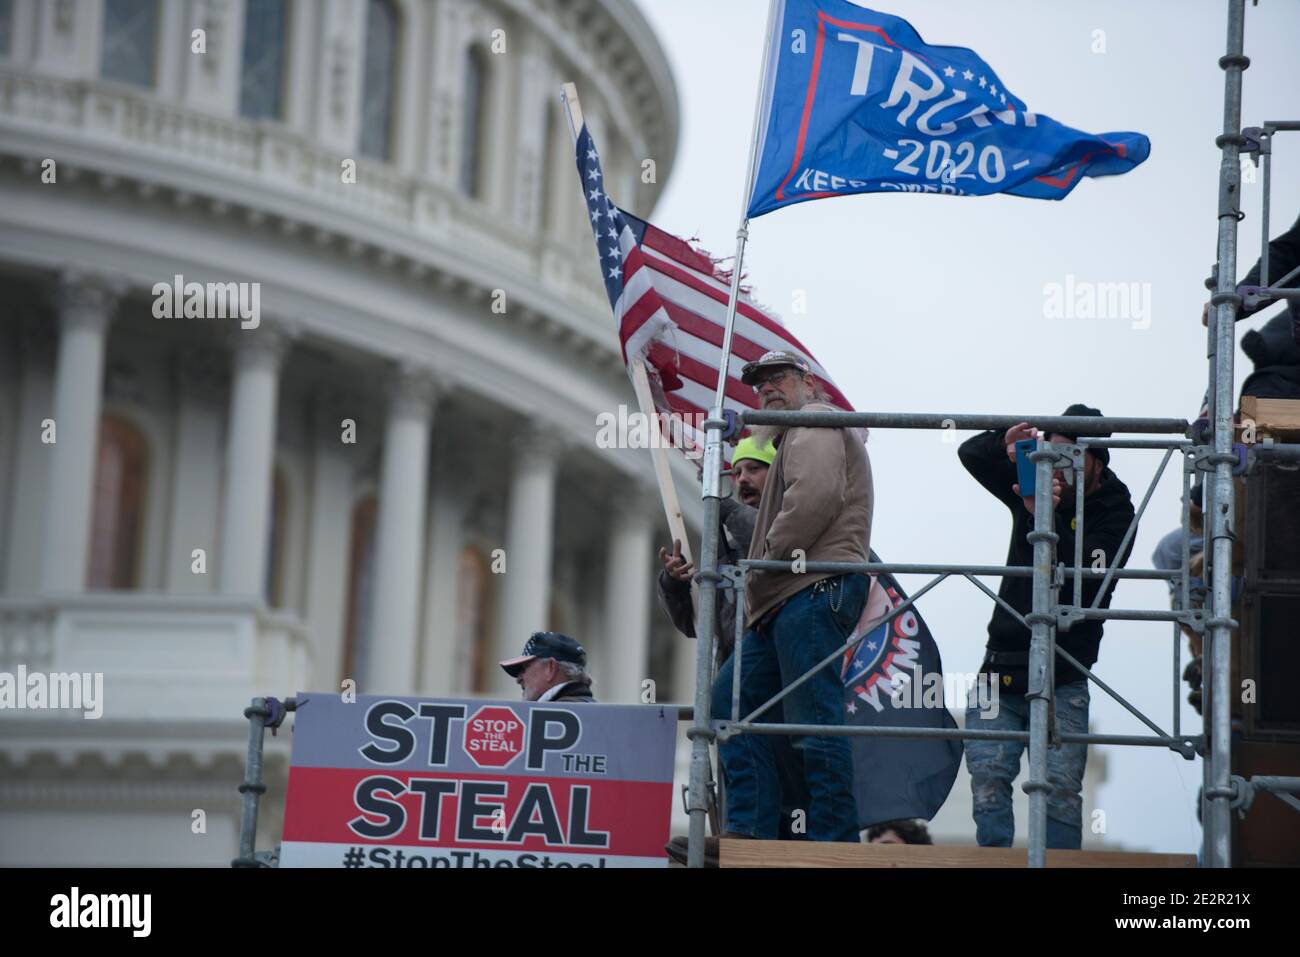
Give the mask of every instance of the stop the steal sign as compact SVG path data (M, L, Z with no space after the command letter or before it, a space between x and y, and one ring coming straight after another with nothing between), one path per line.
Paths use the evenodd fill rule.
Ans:
M484 706L475 712L465 723L464 740L464 751L478 767L505 767L524 752L524 722L508 706Z
M279 865L284 867L527 868L666 866L663 846L669 836L677 709L659 706L501 702L361 696L349 703L336 694L302 693L293 720L293 746Z

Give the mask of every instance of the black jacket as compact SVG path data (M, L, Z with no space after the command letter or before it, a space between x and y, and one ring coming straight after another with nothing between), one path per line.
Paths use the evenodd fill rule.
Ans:
M1269 284L1277 288L1278 281L1293 269L1300 265L1300 217L1287 231L1269 242ZM1300 346L1300 301L1289 299L1285 315L1289 315L1292 341ZM1239 285L1259 285L1261 260L1257 262ZM1300 287L1300 277L1287 282L1285 289ZM1238 320L1253 313L1244 308L1238 312ZM1269 302L1263 309L1275 304Z
M1254 364L1254 370L1243 382L1240 395L1282 399L1300 399L1300 347L1293 335L1293 327L1300 331L1300 327L1287 312L1280 312L1257 330L1251 329L1241 338L1241 348Z
M560 701L580 703L594 703L594 698L591 689L591 679L582 680L569 682L561 686L560 690L550 701Z
M1010 566L1033 566L1033 545L1026 540L1033 527L1033 517L1011 487L1017 482L1016 467L1007 457L1002 431L989 431L971 438L960 446L959 455L963 465L978 482L1012 511L1013 527L1006 562ZM1128 489L1109 468L1104 469L1097 489L1085 497L1083 557L1084 567L1092 566L1096 549L1100 549L1109 565L1118 549L1135 513ZM1031 635L1030 630L997 604L988 627L988 650L1003 652L1028 652ZM1097 659L1103 621L1077 621L1069 631L1057 631L1057 645L1090 669ZM1062 502L1055 511L1056 561L1074 566L1074 504ZM998 595L1023 616L1032 611L1032 577L1003 578ZM1058 657L1055 668L1055 682L1057 686L1085 678L1079 671ZM1101 579L1083 579L1082 605L1088 607L1100 588ZM1017 666L991 665L982 670L1005 674L1020 672L1017 685L1023 686L1027 664ZM1073 575L1068 575L1058 598L1063 603L1073 602ZM1113 583L1098 607L1109 608ZM1131 543L1119 563L1122 568L1131 552Z

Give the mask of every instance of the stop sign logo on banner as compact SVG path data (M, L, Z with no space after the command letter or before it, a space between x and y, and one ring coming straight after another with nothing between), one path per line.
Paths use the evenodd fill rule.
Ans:
M508 765L524 752L524 723L514 711L507 707L499 706L487 706L478 710L465 724L464 749L473 762L481 767L501 768Z

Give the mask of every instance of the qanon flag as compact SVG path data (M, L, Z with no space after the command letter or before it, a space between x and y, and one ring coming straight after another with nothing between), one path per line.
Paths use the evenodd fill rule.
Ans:
M841 674L845 687L845 724L869 726L956 728L957 724L945 706L942 693L943 670L938 647L920 615L910 610L875 628L842 660ZM961 740L854 736L853 740L854 790L861 827L904 818L932 819L948 796L959 769L963 749ZM904 602L908 597L891 574L872 575L867 602L854 636ZM933 694L934 682L926 676L940 676L938 695ZM895 683L895 674L906 675L908 681ZM881 562L872 550L870 562ZM913 684L919 676L925 688Z
M976 195L1003 193L1038 199L1063 199L1082 178L1125 173L1143 162L1151 151L1148 137L1135 132L1084 133L1028 109L1023 101L1009 92L996 72L970 48L927 45L907 21L841 0L773 0L772 28L760 102L755 175L746 209L750 218L802 201L867 192L898 192Z

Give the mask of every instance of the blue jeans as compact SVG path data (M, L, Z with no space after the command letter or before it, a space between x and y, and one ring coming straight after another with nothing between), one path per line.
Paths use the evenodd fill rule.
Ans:
M1017 776L1026 744L1019 741L993 740L968 740L965 744L965 756L971 779L973 816L979 846L1011 847L1013 843L1012 783ZM1049 848L1079 849L1081 845L1082 825L1081 791L1087 756L1085 744L1064 744L1059 748L1047 748L1048 797L1047 802L1046 843ZM966 729L975 730L1027 731L1029 727L1029 702L1023 695L999 695L996 714L984 715L977 706L966 708ZM1089 694L1087 680L1059 685L1056 689L1056 714L1061 733L1087 733Z
M740 718L745 717L842 645L857 623L865 605L868 583L864 575L850 574L820 581L791 597L770 622L745 632L741 657ZM781 810L777 758L771 735L743 734L719 746L726 789L726 830L763 839L777 839ZM853 791L853 763L850 743L844 736L803 736L794 738L793 747L801 753L810 802L806 810L807 840L858 841L858 817ZM844 724L844 690L840 675L841 660L837 658L759 717L761 722L833 725ZM730 720L735 654L720 669L713 685L711 714L714 720Z

